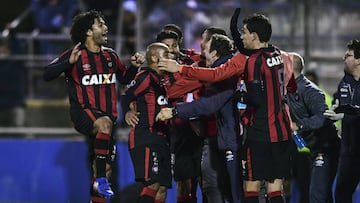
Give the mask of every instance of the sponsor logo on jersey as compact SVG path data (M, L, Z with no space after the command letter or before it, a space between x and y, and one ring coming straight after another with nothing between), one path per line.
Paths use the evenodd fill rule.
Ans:
M82 65L83 71L86 71L91 70L91 65L89 64L84 64Z
M167 105L168 103L167 97L163 95L160 95L157 99L157 103L160 105Z
M110 73L108 74L103 74L85 75L83 76L81 81L83 85L94 85L111 84L116 83L116 74L114 73Z
M283 63L283 61L281 57L282 56L274 56L276 57L267 58L266 61L268 66L271 67L279 65Z

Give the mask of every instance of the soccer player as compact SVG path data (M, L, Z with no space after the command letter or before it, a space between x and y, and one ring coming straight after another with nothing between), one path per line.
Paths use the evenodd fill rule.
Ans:
M196 190L201 172L201 151L203 143L203 137L200 137L197 131L197 126L198 119L193 120L176 118L171 124L171 148L173 167L173 175L176 182L177 198L177 202L186 203L195 202L197 201ZM181 102L187 102L200 97L200 91L204 84L195 79L189 79L185 77L181 77L179 73L167 73L164 77L168 81L166 86L168 93L170 103ZM200 55L192 51L181 51L179 42L181 42L182 36L181 29L176 32L171 31L168 24L157 36L157 41L165 44L169 47L172 58L183 64L193 64L196 60L200 60Z
M267 192L269 197L272 202L283 202L282 194L283 178L290 176L290 162L289 139L291 135L290 121L285 107L284 96L286 85L285 87L284 65L281 56L280 50L268 43L272 33L271 24L269 20L266 16L258 14L253 14L244 19L241 38L245 48L254 52L247 58L241 54L236 55L226 63L217 68L213 69L196 68L189 66L181 66L170 60L162 60L159 64L162 70L179 71L184 75L202 80L211 81L217 81L231 76L235 74L240 74L245 72L245 82L248 92L248 106L243 120L246 126L246 136L243 159L243 166L245 174L244 189L245 202L258 202L259 191L262 179L267 181Z
M116 53L110 48L104 47L108 40L107 35L108 29L101 13L97 11L89 11L77 15L74 19L71 29L71 39L75 46L71 49L67 50L49 64L46 68L43 76L46 81L54 80L64 72L68 89L70 105L70 116L76 130L86 136L87 140L90 158L91 174L93 178L91 189L91 199L93 203L98 202L105 202L105 198L111 198L114 194L108 181L111 170L110 166L115 156L116 151L114 138L112 132L117 115L116 100L117 102L116 81L125 84L132 80L137 71L137 69L144 61L144 57L136 53L131 59L133 67L127 69L120 60Z
M160 58L168 58L170 53L169 49L164 43L152 43L147 47L146 56L148 67L142 67L133 80L126 88L123 97L122 106L128 112L130 104L135 112L139 112L139 122L131 128L128 145L135 172L135 180L139 182L143 183L144 187L139 198L139 203L164 203L166 199L167 189L171 187L172 174L171 173L170 149L168 140L169 138L169 131L167 122L159 122L155 121L155 117L160 109L168 106L168 99L166 89L163 80L162 74L157 65Z

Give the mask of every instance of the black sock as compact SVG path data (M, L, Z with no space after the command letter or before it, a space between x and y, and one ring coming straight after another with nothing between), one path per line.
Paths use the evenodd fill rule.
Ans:
M109 153L109 145L110 135L105 133L98 132L96 135L96 138L94 144L95 159L96 171L96 178L102 177L106 177L106 160L107 156Z

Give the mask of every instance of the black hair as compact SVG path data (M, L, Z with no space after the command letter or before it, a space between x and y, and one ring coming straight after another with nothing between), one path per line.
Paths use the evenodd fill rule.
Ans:
M349 50L353 50L354 52L354 58L356 59L360 58L360 40L355 39L351 40L347 45L347 47Z
M218 34L213 34L211 37L211 42L209 52L216 50L219 57L225 56L231 54L233 51L233 46L232 42L226 35Z
M179 39L182 39L183 38L183 34L181 29L178 25L174 24L165 24L167 25L163 26L162 31L171 31L175 32L178 36Z
M179 37L176 32L169 30L164 30L157 34L156 39L157 42L160 42L166 39L175 39L177 42L179 39Z
M73 44L76 44L80 42L83 44L85 42L87 35L88 30L92 28L92 26L95 22L95 19L104 19L103 15L98 11L93 10L82 13L81 13L74 17L71 29L70 31L71 37Z
M212 27L208 27L205 31L207 33L207 37L206 41L209 41L212 35L217 34L219 34L227 36L227 35L226 31L222 28L216 27L210 26Z
M269 41L272 34L272 27L269 18L264 15L255 13L242 20L244 25L246 24L248 29L250 33L254 32L258 35L260 42L267 42Z

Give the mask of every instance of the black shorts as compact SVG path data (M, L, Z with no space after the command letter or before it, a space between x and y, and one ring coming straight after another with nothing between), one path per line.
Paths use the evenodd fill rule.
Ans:
M173 128L171 134L171 144L172 152L174 155L175 160L174 161L174 180L179 181L186 180L190 178L198 178L201 174L201 160L202 154L203 138L196 135L196 134L192 129L189 123L187 122L182 126L177 128Z
M106 116L110 117L114 122L114 118L112 116L105 113L97 110L83 109L71 109L70 112L71 119L74 125L74 128L80 133L84 135L85 135L88 147L89 153L89 159L91 164L95 157L94 150L94 143L96 136L96 135L93 131L93 127L95 120L103 116ZM110 165L114 162L116 153L116 141L114 137L113 132L110 138L109 150L109 154L107 157L107 161ZM115 123L112 124L115 126Z
M262 180L271 181L275 179L279 179L286 178L290 176L291 165L290 158L290 145L289 141L285 141L281 142L273 143L254 141L247 140L244 145L243 149L242 160L242 167L244 180L254 181L257 180Z
M171 188L172 184L171 164L170 157L170 150L169 146L164 139L164 143L155 144L149 145L144 145L136 146L129 150L135 173L135 179L137 182L141 182L146 186L156 183L158 183L162 186L169 188Z

